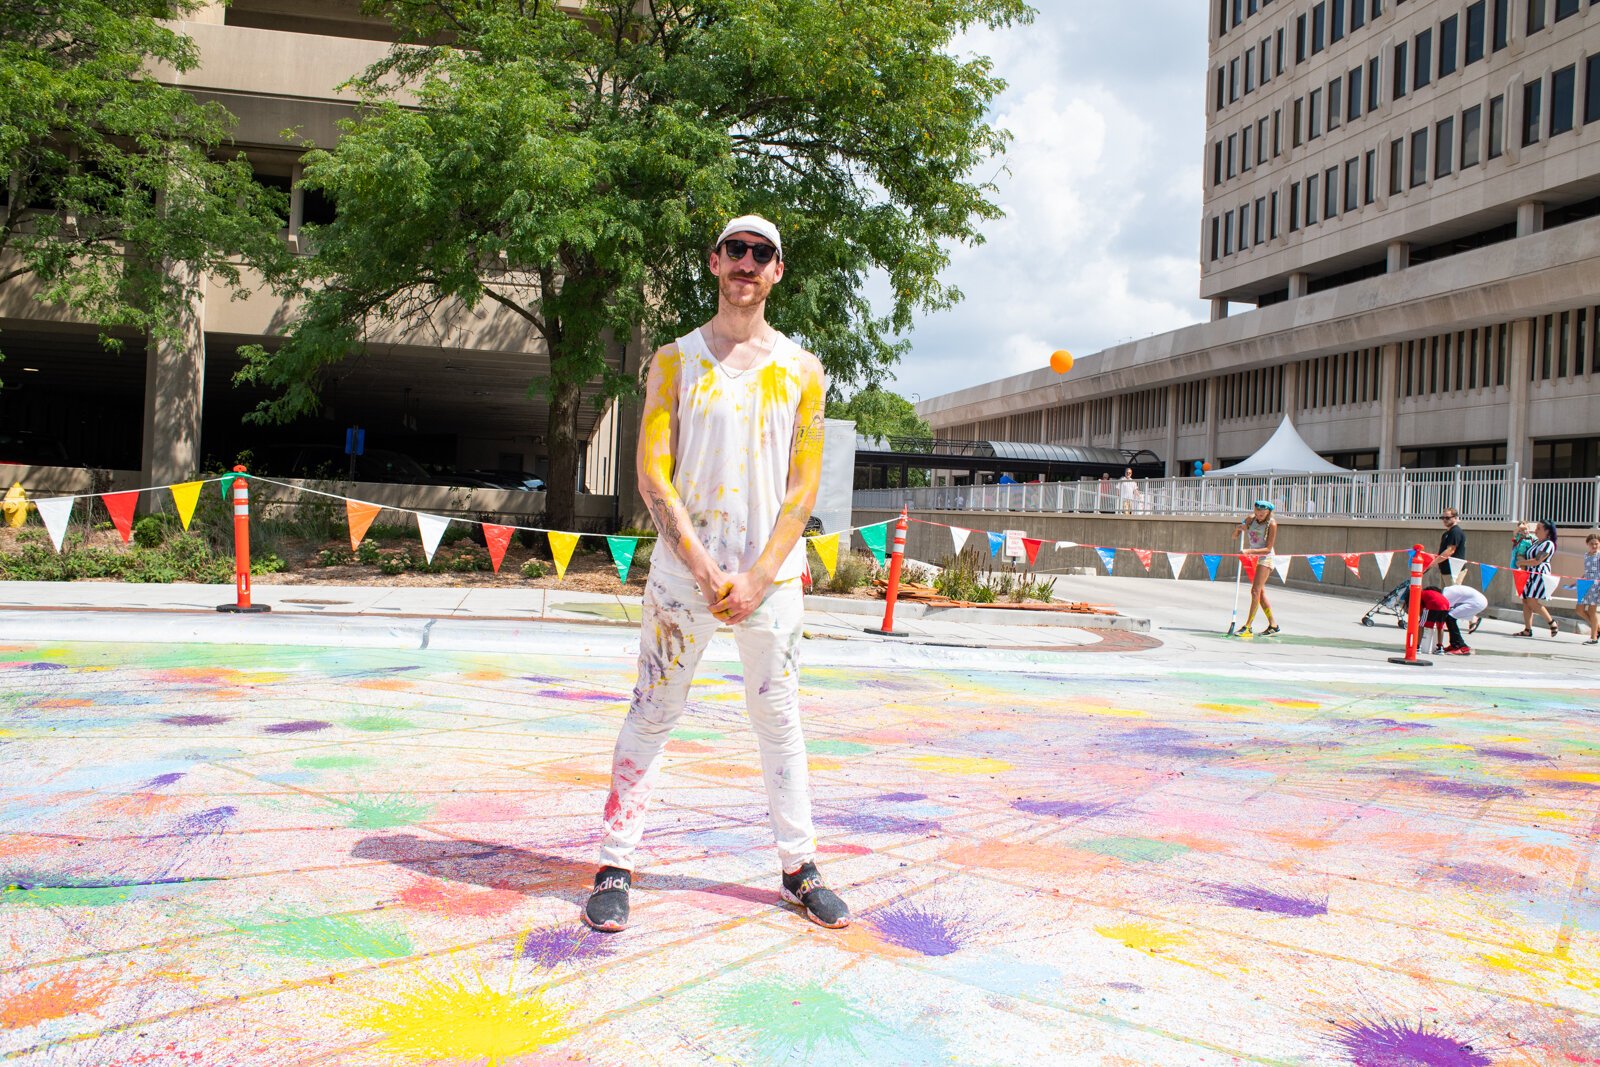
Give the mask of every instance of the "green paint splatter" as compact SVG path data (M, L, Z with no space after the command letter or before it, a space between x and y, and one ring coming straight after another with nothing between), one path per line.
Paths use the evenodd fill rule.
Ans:
M362 829L386 829L414 824L429 817L435 808L433 804L409 799L402 795L386 796L360 796L340 802L352 812L350 827Z
M393 959L411 955L414 950L408 934L398 922L388 921L364 923L352 916L301 916L285 913L274 917L275 921L262 924L238 925L234 927L272 954L307 959Z
M1164 862L1189 850L1187 846L1170 842L1140 837L1120 837L1073 843L1072 847L1080 850L1121 859L1126 862Z
M373 757L349 755L344 756L331 755L325 756L307 757L295 760L296 769L315 770L324 770L345 769L369 766L377 762Z
M547 610L593 616L613 621L624 622L640 622L642 618L642 606L612 602L560 602L549 604Z
M718 740L724 739L726 735L722 732L690 729L674 730L672 739L689 741Z
M870 746L858 743L840 741L818 740L807 742L806 748L809 753L820 755L832 755L843 756L867 754L874 750Z
M128 886L105 887L61 885L25 889L13 886L5 889L0 899L9 904L27 905L41 907L61 907L65 906L98 907L121 903L130 899L136 887Z
M416 724L400 716L377 714L371 714L353 718L345 721L344 725L352 729L365 732L385 732L418 729Z
M757 1052L760 1059L771 1062L789 1062L797 1053L807 1056L822 1048L833 1054L822 1058L838 1060L847 1050L860 1056L862 1036L882 1034L886 1028L845 998L817 984L800 984L778 981L763 981L737 988L721 998L713 1007L719 1028L737 1033Z

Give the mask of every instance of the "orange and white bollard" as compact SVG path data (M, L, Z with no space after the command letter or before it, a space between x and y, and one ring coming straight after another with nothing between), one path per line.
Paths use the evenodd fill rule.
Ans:
M233 469L236 474L232 484L234 514L236 603L217 606L218 612L237 613L254 613L271 611L267 605L253 605L251 600L249 526L249 493L245 467L237 464Z
M1419 659L1421 602L1422 582L1424 569L1423 562L1424 551L1422 545L1414 545L1411 555L1410 573L1407 608L1406 645L1404 657L1390 657L1389 662L1401 665L1418 666L1431 666L1433 661Z
M893 619L904 556L906 538L908 529L908 516L905 507L896 525L890 561L889 581L886 596L886 607L881 628L866 628L865 632L885 636L906 636L906 632L893 630Z

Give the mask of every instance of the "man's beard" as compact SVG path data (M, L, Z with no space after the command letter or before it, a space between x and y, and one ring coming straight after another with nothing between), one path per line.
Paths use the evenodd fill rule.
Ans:
M723 301L731 306L738 307L752 307L760 304L766 300L773 284L763 276L759 275L732 275L719 277L719 292ZM735 288L732 284L736 279L751 282L751 285Z

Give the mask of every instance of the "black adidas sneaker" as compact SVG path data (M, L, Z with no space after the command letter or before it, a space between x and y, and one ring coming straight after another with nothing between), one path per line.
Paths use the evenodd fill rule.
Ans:
M806 862L796 872L783 874L781 894L783 901L802 907L810 920L826 928L837 929L849 926L849 911L847 905L831 890L826 886L814 862Z
M627 926L630 911L629 894L631 887L631 871L616 867L604 866L595 875L594 887L586 904L582 917L583 922L592 929L603 932L619 932Z

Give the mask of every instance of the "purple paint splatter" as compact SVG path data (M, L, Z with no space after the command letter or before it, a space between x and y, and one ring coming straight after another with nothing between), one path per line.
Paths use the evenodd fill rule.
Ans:
M623 699L620 695L611 693L592 691L582 691L548 688L535 691L534 696L551 699L598 702L614 702Z
M1116 736L1116 742L1122 747L1146 754L1182 758L1203 758L1218 755L1216 750L1182 742L1198 739L1199 735L1184 730L1168 727L1153 727L1123 732Z
M271 734L291 734L320 731L331 727L331 723L318 720L301 720L295 721L271 724L262 728L263 732Z
M179 726L193 727L218 725L229 721L229 717L215 714L188 714L163 717L160 721L165 724Z
M612 956L615 949L614 941L592 934L589 930L568 926L561 926L532 931L523 943L518 958L535 961L542 967L553 967L563 962L582 961Z
M1212 895L1217 899L1233 907L1297 917L1312 917L1325 915L1328 911L1326 898L1318 899L1298 897L1277 893L1254 886L1237 886L1215 885L1210 887Z
M1527 888L1531 883L1530 877L1507 867L1493 864L1463 862L1446 865L1441 868L1443 880L1485 891L1514 892Z
M1113 803L1071 801L1018 800L1011 803L1013 809L1032 814L1045 815L1060 818L1091 817L1108 812L1117 806Z
M237 813L237 807L226 805L205 810L185 817L177 822L169 836L192 836L221 833Z
M902 902L870 912L865 919L882 939L926 956L944 956L959 951L971 938L971 931L963 919L947 916L913 902Z
M150 781L145 784L145 788L161 788L174 784L185 776L185 772L171 772L154 777Z
M1509 786L1485 784L1478 784L1441 779L1428 779L1423 782L1424 787L1430 791L1446 795L1474 799L1494 799L1506 797L1519 797L1523 795L1522 791Z
M1381 1018L1375 1022L1339 1024L1336 1041L1357 1067L1491 1067L1492 1059L1474 1050L1472 1046L1431 1028L1427 1022L1414 1024Z
M906 792L894 792L881 795L877 799L884 802L903 803L921 801L927 799L926 794Z
M67 670L69 669L66 665L40 661L42 662L33 662L19 665L16 669L34 671L48 671Z
M935 820L886 815L879 815L860 813L828 815L815 819L818 824L845 829L853 833L866 834L899 834L926 833L938 830L941 825Z
M1474 750L1479 754L1488 757L1520 762L1551 762L1551 757L1536 753L1530 753L1512 749L1489 747L1479 747Z

